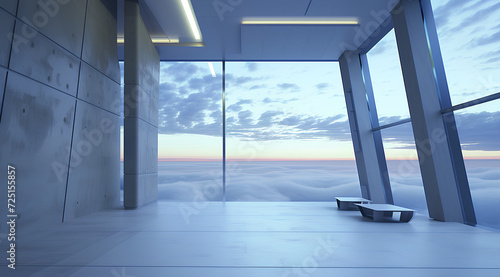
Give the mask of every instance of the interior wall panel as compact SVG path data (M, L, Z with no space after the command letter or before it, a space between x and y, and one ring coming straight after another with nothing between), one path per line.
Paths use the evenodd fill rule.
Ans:
M18 10L18 18L21 18L26 23L78 57L81 56L82 41L86 6L86 0L70 1L46 1L20 0Z
M68 183L65 218L72 218L88 214L106 208L119 206L120 172L119 162L120 156L120 146L118 142L120 133L120 120L118 116L82 101L78 101L76 115L72 147L72 155Z
M74 98L16 73L10 72L7 79L7 88L5 92L4 108L0 125L0 166L6 169L9 164L16 168L17 185L16 190L16 212L21 219L22 226L38 223L48 224L61 222L67 178L69 157L69 148L71 141L75 103ZM0 205L6 208L7 190L0 190ZM7 181L6 170L1 170L0 177ZM6 209L1 209L4 218L6 218ZM6 233L5 229L0 231Z
M12 35L14 28L15 18L9 14L5 11L0 9L0 65L8 68L8 63L10 54Z
M60 90L73 96L76 96L78 82L79 68L80 60L73 55L20 21L16 22L15 35L26 39L12 47L12 53L10 63L10 68L26 76ZM24 35L28 32L32 32L29 38Z
M92 14L100 14L100 20L90 23L90 31L87 35L87 46L91 40L94 47L87 47L87 59L94 62L89 65L81 60L87 0L61 1L34 1L22 0L17 13L17 1L1 0L0 5L0 35L7 39L0 40L0 101L4 99L0 130L0 165L5 168L9 164L16 166L18 177L18 196L20 227L27 228L39 222L46 224L62 222L66 203L66 218L76 217L119 204L120 163L119 116L121 100L119 83L102 73L111 72L119 77L119 69L116 51L116 37L101 35L116 32L116 16L112 7L117 1L92 0ZM1 191L0 204L6 206L6 191ZM48 14L47 22L29 20L37 15L39 21L44 19ZM98 69L103 64L116 71ZM9 33L16 33L13 41L7 37ZM0 177L6 179L6 171L0 171ZM78 119L75 126L75 112L78 108ZM0 232L6 233L4 225L0 225ZM4 95L4 81L7 88ZM6 216L5 209L0 212ZM104 132L113 127L112 131Z
M118 58L116 36L117 38L116 7L116 1L100 0L88 0L88 7L85 30L84 39L82 59L104 74L113 79L116 83L120 83L120 70L117 62ZM106 29L101 26L108 26Z
M15 16L16 14L18 4L18 0L4 0L0 1L0 8L2 8L4 9L11 14Z
M121 103L121 92L120 85L85 63L82 63L80 75L78 94L78 98L91 103L101 108L117 115L120 115Z

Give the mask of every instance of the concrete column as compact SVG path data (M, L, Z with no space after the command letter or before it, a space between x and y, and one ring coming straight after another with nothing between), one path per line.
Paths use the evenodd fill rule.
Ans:
M454 121L445 120L441 112L443 101L443 95L449 97L440 53L434 51L439 50L434 22L424 21L421 1L413 0L402 0L392 12L394 25L406 91L425 193L430 217L442 221L451 221L475 224L474 212L457 134Z
M372 131L372 123L368 100L368 93L372 95L371 86L369 75L365 79L362 64L362 58L358 53L347 51L339 58L339 63L341 71L346 103L351 131L362 196L377 203L393 203L391 189L387 176L387 169L384 156L382 164L379 158L383 151L380 145L377 151L377 143ZM381 145L381 138L378 142Z
M158 157L158 105L159 83L159 57L141 17L137 0L125 0L124 69L125 69L124 80L125 84L124 93L124 189L124 208L136 208L156 200L158 196L158 175L157 171Z

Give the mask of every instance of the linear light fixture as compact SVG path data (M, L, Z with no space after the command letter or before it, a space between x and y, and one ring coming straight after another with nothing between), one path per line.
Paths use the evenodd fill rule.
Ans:
M209 67L212 75L214 77L216 77L216 74L214 69L213 64L212 62L208 62Z
M180 44L179 39L173 39L165 37L151 37L152 43L155 44ZM120 44L124 44L124 37L117 37L117 43Z
M284 17L280 18L272 17L249 17L247 18L243 18L241 24L246 25L339 25L352 26L359 25L359 21L357 18L335 17Z
M188 0L181 0L184 10L189 22L191 29L196 40L200 40L201 38L201 32L197 23L193 9L190 1Z

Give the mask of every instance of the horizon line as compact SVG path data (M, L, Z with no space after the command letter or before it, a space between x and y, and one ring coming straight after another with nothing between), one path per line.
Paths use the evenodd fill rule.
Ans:
M253 159L247 158L230 158L225 160L228 162L243 161L356 161L352 158L311 158L307 159L301 158L251 158ZM180 161L203 162L222 162L222 157L218 158L158 158L158 162L164 161L166 162L171 161ZM464 157L464 160L500 160L500 157L493 157L490 156L486 157ZM403 159L401 158L387 158L386 161L418 161L418 159L412 158ZM120 160L123 161L123 159Z

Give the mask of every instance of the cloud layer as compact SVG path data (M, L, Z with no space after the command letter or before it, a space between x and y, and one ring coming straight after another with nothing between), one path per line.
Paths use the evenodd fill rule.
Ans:
M337 196L360 196L360 190L354 161L310 161L308 162L232 162L227 164L227 185L226 189L228 201L324 201L331 202ZM216 162L159 162L159 198L163 200L178 201L220 201L222 196L221 164ZM479 224L500 229L500 222L496 213L500 208L498 197L500 190L498 184L500 180L500 160L492 161L467 161L467 166L471 191ZM427 215L427 210L422 182L417 161L389 161L389 171L395 204L414 209ZM400 170L400 163L409 163L415 170Z

